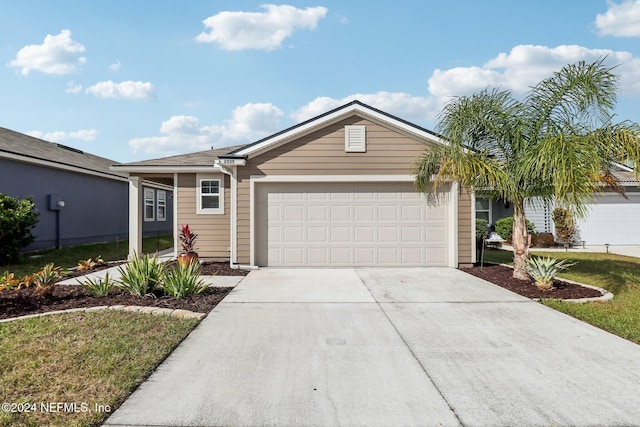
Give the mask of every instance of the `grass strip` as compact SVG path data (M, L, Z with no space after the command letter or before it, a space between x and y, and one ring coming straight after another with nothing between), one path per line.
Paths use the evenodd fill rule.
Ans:
M92 257L102 256L105 261L112 261L125 259L128 253L128 240L116 242L110 242L82 245L57 249L53 249L31 253L27 255L23 255L20 263L0 266L0 276L4 271L12 272L18 277L33 273L37 271L45 265L52 262L57 266L68 268L76 267L79 260L85 260ZM173 247L173 235L149 236L143 239L143 253L152 253Z
M581 252L550 252L534 251L531 255L547 256L559 259L565 259L578 263L557 276L559 277L607 289L614 294L614 299L609 303L598 302L577 304L564 302L557 300L543 300L543 304L631 341L640 344L640 259L633 257L612 254ZM484 261L513 264L513 253L509 251L486 251Z
M4 403L15 404L23 412L12 412L13 408L4 406L0 413L0 425L23 426L89 426L101 424L196 326L199 321L180 319L168 316L156 316L108 310L100 312L61 314L0 324L0 394Z

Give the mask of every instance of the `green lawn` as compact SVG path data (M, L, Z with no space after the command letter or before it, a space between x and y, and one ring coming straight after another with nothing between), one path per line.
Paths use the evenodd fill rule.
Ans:
M173 317L114 311L103 311L90 313L74 313L48 316L0 324L0 395L5 403L15 403L14 408L4 406L0 414L0 425L23 426L85 426L101 424L170 353L190 332L197 324L198 320L186 320ZM21 408L24 412L10 412Z
M47 263L54 262L56 266L60 266L64 268L69 268L77 266L79 260L101 255L105 261L109 261L120 260L126 258L128 250L128 240L124 240L117 242L101 243L54 249L32 253L24 256L20 263L8 265L0 265L0 275L6 271L12 272L18 277L33 273L37 271ZM143 239L143 253L152 253L166 249L173 247L173 235L162 235L158 236L147 237ZM33 259L32 256L38 256Z
M568 259L578 263L558 276L586 284L597 286L608 290L615 295L614 300L608 303L589 303L579 304L550 300L544 300L543 304L582 320L636 343L640 344L640 259L612 254L577 252L536 252L532 255L548 256L560 259ZM513 252L505 251L486 251L484 261L512 264Z

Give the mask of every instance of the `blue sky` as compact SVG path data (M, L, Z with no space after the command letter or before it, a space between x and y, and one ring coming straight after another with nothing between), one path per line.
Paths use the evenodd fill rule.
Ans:
M556 1L469 0L372 2L368 1L323 1L275 3L244 1L105 0L0 1L0 34L2 57L0 71L0 126L74 147L121 162L128 162L254 141L357 98L375 107L431 129L444 102L452 96L465 95L496 85L519 94L565 64L606 56L622 79L617 113L620 119L640 120L640 1L602 0Z

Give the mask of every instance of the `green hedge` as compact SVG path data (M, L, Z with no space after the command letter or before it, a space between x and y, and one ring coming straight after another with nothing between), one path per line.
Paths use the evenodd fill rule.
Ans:
M0 193L0 265L18 262L21 249L32 243L35 238L31 232L38 220L38 213L34 210L35 206L30 197L20 200Z
M506 217L496 221L495 226L495 232L508 242L511 242L513 229L513 225L514 221L513 217ZM530 234L535 231L535 225L528 220L526 220L527 228Z

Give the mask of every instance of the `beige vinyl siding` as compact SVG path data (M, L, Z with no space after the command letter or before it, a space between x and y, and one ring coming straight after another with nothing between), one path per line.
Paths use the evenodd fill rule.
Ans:
M476 241L472 238L472 221L476 221L472 217L471 194L467 188L462 188L458 197L458 264L461 266L470 266L472 262L472 242Z
M224 214L197 214L197 182L195 173L178 175L178 201L177 222L179 227L183 224L189 224L190 228L198 235L196 250L201 258L229 259L230 253L230 180L228 176L221 174L215 176L224 180Z
M357 116L353 116L278 147L272 149L249 160L246 166L238 168L238 262L242 264L250 264L250 177L266 175L404 175L411 174L413 164L428 146L414 138L395 130ZM365 153L346 153L344 143L344 125L366 125L367 144ZM468 194L460 200L460 210L467 210L463 220L458 221L461 233L458 241L469 247L465 249L461 245L460 262L471 260L470 241L470 225L471 207Z

